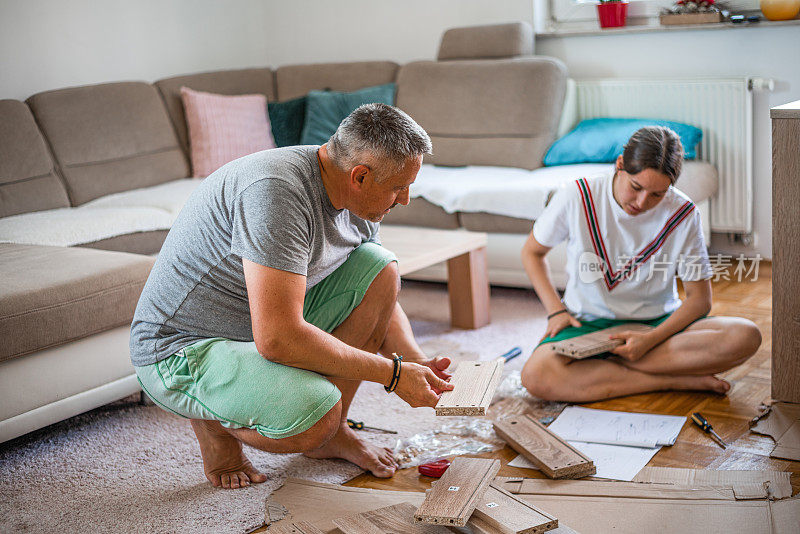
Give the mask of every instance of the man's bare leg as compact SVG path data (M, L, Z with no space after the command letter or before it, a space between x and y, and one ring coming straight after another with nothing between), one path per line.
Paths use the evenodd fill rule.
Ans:
M380 477L391 477L396 469L396 464L389 449L381 448L361 440L346 424L347 413L360 382L350 380L330 379L340 390L342 397L338 404L309 430L298 435L278 440L264 437L253 429L227 429L217 421L191 420L192 427L200 444L206 476L214 486L226 488L236 488L265 481L266 477L254 468L242 451L242 442L266 452L281 453L304 452L312 458L342 458L352 462ZM383 343L399 289L399 276L396 263L392 262L378 274L359 305L332 334L345 343L373 352Z
M672 336L652 349L640 359L632 363L621 358L614 358L614 361L632 369L648 373L660 374L703 375L719 373L741 364L755 354L761 343L761 334L758 328L753 322L746 319L734 317L712 317L698 320L684 330Z
M341 400L310 429L297 435L280 439L266 438L254 430L245 428L231 429L223 427L219 421L191 419L191 424L199 443L206 476L214 486L232 489L247 486L251 483L260 483L266 481L266 476L254 468L242 451L242 442L266 452L281 453L300 452L313 449L330 440L338 428L341 419Z
M392 262L383 269L375 279L361 302L344 322L333 331L332 335L352 346L371 352L376 352L383 343L399 290L399 276L396 263ZM341 390L342 413L339 429L332 439L319 448L305 452L306 456L314 458L340 458L345 459L369 471L377 477L391 477L398 468L390 449L379 447L359 438L354 431L347 426L347 418L350 406L361 381L338 379L328 379Z

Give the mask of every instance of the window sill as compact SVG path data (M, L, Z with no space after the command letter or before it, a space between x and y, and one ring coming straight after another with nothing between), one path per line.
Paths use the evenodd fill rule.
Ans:
M599 29L597 21L576 23L562 23L559 28L536 33L536 38L608 35L622 35L644 33L701 30L734 29L742 29L764 27L791 26L800 25L800 17L785 21L770 21L763 18L760 22L750 23L738 23L724 22L700 24L674 25L661 25L657 19L629 19L629 25L619 28Z

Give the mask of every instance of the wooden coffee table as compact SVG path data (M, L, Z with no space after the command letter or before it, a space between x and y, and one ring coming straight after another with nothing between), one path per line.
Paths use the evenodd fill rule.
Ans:
M472 329L487 325L490 321L489 312L489 288L486 255L487 234L483 233L457 230L443 230L408 226L390 225L381 225L380 235L383 246L395 253L398 258L398 265L401 276L447 260L449 299L450 303L451 325L458 328Z

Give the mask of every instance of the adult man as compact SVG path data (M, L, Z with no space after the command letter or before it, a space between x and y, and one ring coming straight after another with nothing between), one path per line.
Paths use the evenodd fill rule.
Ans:
M265 480L242 453L241 442L269 452L302 452L314 458L342 457L384 478L392 475L397 467L390 451L362 442L346 424L348 409L361 379L391 385L396 362L378 355L404 354L395 392L412 406L434 406L441 392L449 389L446 358L428 361L414 340L407 318L398 304L399 277L394 256L377 243L378 224L394 205L409 203L409 188L432 144L424 130L402 111L380 103L362 106L345 119L326 145L273 149L236 160L210 175L191 196L171 229L141 296L132 325L131 354L142 387L161 407L190 419L201 449L206 477L216 486L234 488Z

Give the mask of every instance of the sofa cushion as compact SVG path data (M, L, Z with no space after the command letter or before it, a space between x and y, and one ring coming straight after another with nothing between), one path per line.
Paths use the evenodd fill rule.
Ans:
M155 87L142 82L121 82L56 90L37 94L29 98L28 103L52 149L65 181L72 205L76 206L111 193L149 186L189 176L188 161L179 146L174 130Z
M180 144L188 156L189 152L189 141L185 115L180 92L180 88L184 86L194 90L226 95L257 94L263 94L269 102L276 98L273 73L270 68L254 68L250 69L227 70L172 77L159 80L155 84L162 97L178 137Z
M480 232L495 233L526 234L531 232L534 221L526 219L486 213L471 213L463 212L459 214L459 219L461 226L467 230Z
M453 213L448 213L442 208L422 198L413 198L407 206L398 205L391 210L382 220L382 224L397 225L420 226L433 228L448 229L458 229L460 226L457 214Z
M9 244L0 244L0 276L6 283L0 284L0 338L4 339L0 347L0 362L77 339L118 326L129 324L142 289L154 261L151 257L122 253L76 248L30 246Z
M306 95L310 90L352 91L365 87L375 86L390 83L395 81L398 68L398 64L386 61L369 61L363 62L331 63L281 66L276 71L276 82L277 96L280 101L288 100Z
M382 103L394 106L395 88L395 83L381 85L361 89L351 92L327 91L312 90L308 93L306 109L305 122L301 137L301 144L306 145L326 143L337 129L341 121L361 105L371 103Z
M190 139L190 150L193 177L204 178L231 161L258 152L276 147L271 131L267 111L267 98L260 94L232 96L196 91L183 86L181 91Z
M719 178L717 169L710 163L703 161L684 161L682 167L681 172L675 185L680 190L686 194L693 202L699 203L708 199L715 195L718 189L718 184Z
M566 85L565 67L557 60L539 57L504 60L470 60L446 62L415 62L403 66L398 73L397 105L417 121L428 132L433 142L433 155L426 157L426 162L442 165L495 165L534 169L541 166L543 156L555 137L563 103Z
M300 97L282 102L268 102L268 110L273 137L277 147L281 147L299 145L305 121L306 105L307 101L306 97Z
M437 58L440 62L444 60L490 58L508 58L533 54L534 37L533 30L530 24L526 22L511 23L452 28L444 33L440 44Z
M152 230L154 231L137 232L124 234L84 244L77 246L88 248L111 251L126 252L135 254L152 255L157 255L163 245L169 230Z
M69 200L63 183L56 173L54 164L44 140L27 105L22 102L14 100L0 100L0 218L21 213L69 206Z
M183 179L151 187L117 193L100 198L75 208L63 208L16 215L0 219L0 242L23 244L66 246L84 245L124 235L165 230L169 229L189 196L202 181L190 179Z

